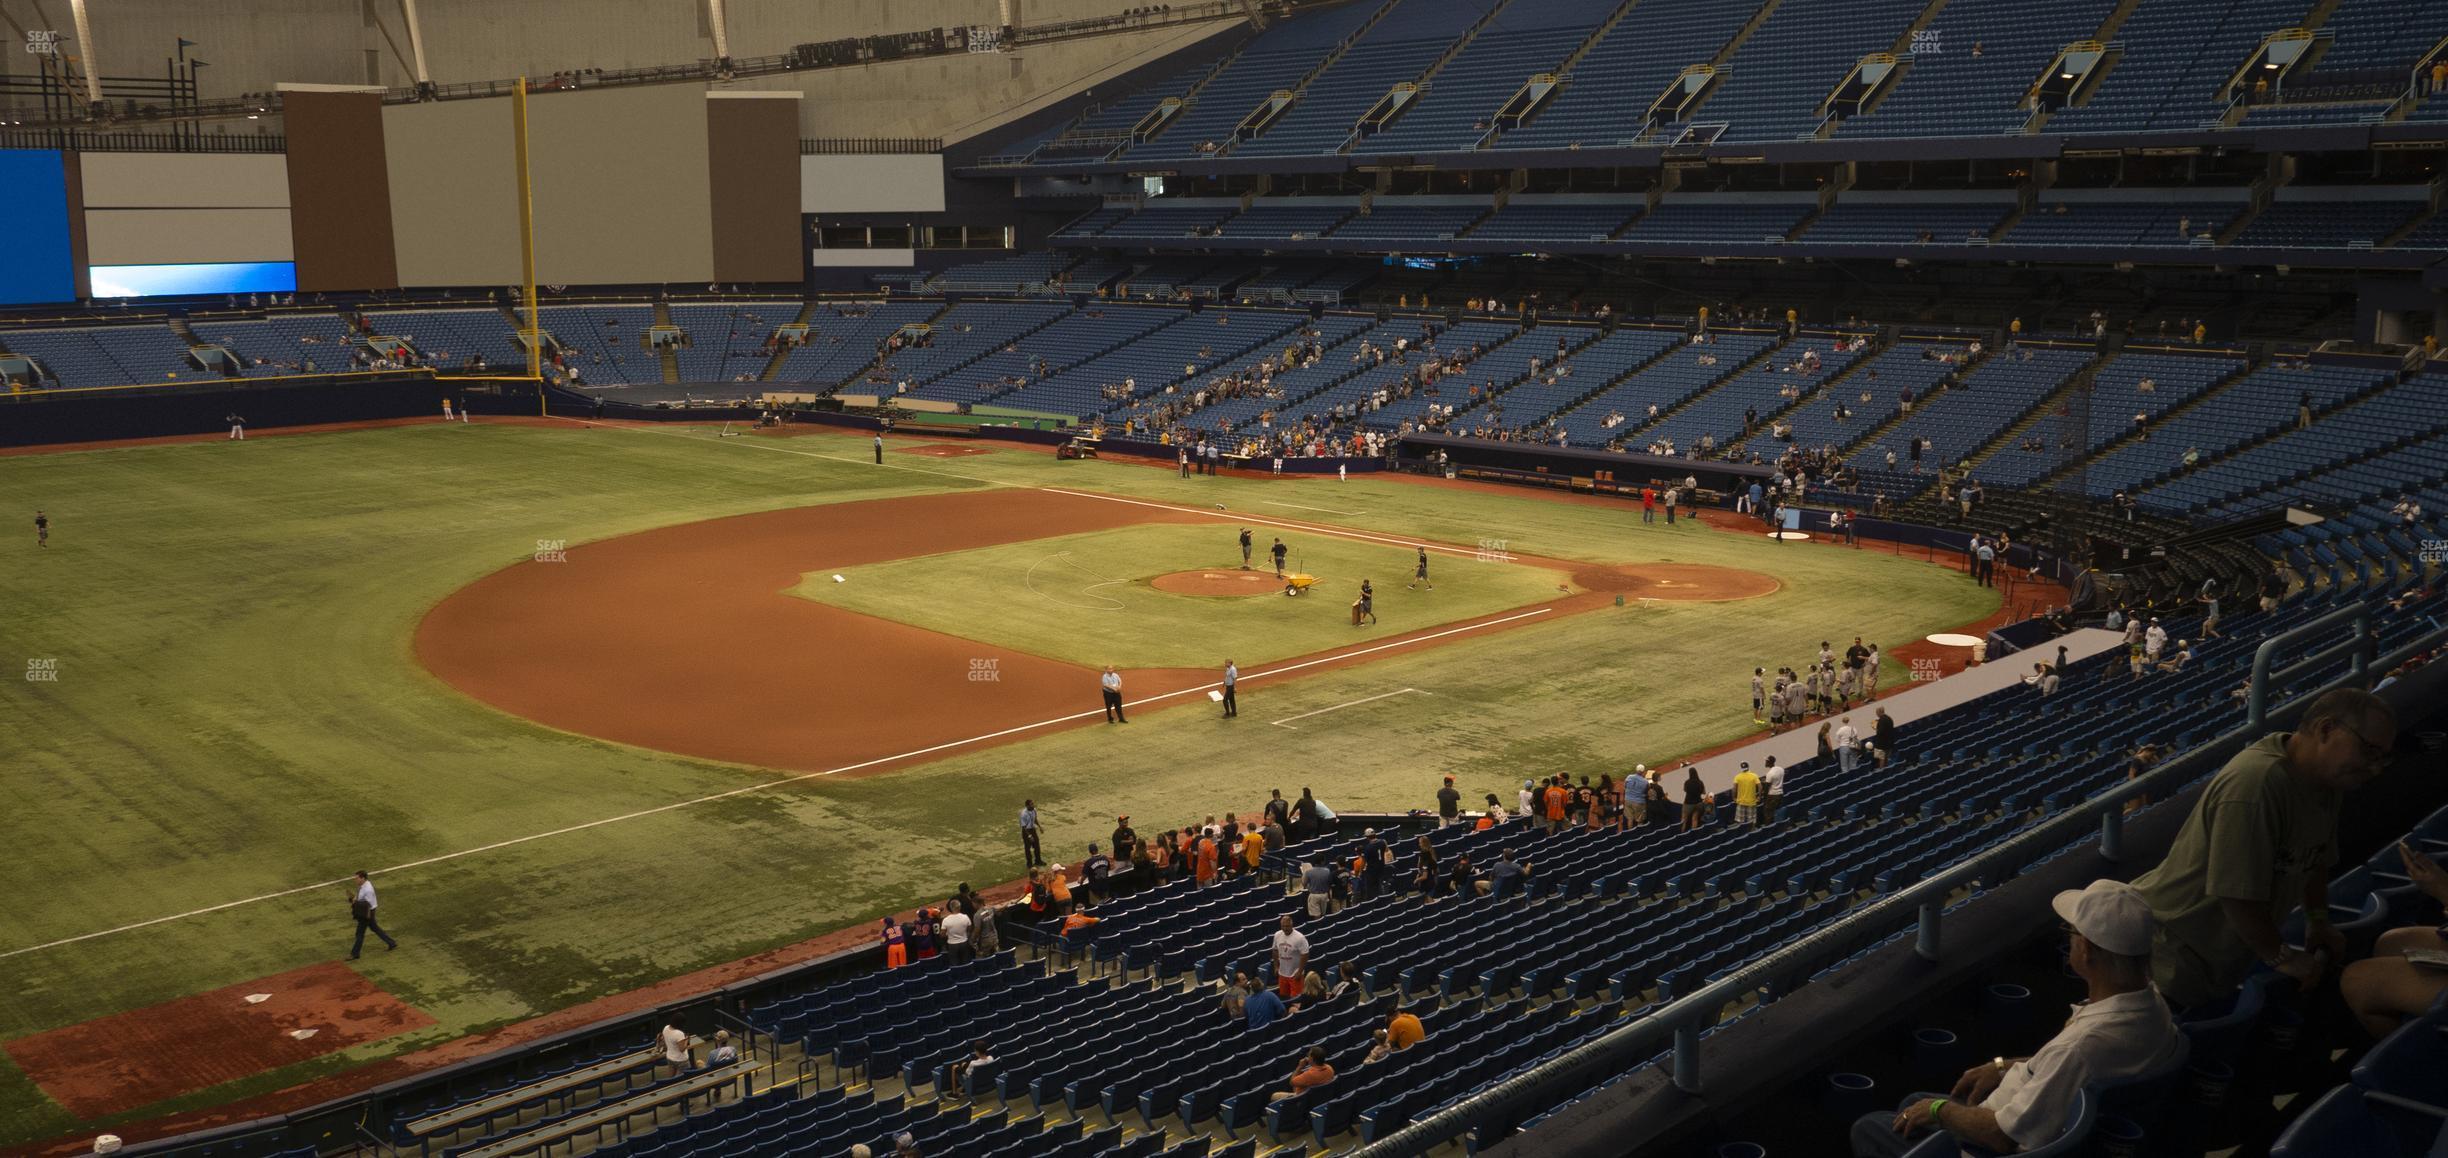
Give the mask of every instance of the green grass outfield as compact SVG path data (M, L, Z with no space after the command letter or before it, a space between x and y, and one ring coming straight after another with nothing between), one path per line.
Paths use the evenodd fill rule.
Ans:
M1570 576L1546 567L1481 562L1440 554L1431 561L1432 589L1405 589L1414 573L1415 552L1397 545L1291 531L1300 559L1288 566L1319 578L1310 594L1288 599L1279 584L1254 585L1254 594L1204 597L1168 594L1149 585L1154 577L1183 570L1239 571L1236 525L1222 522L1202 525L1153 525L1043 539L926 556L852 569L837 584L828 570L813 573L791 593L853 610L1031 653L1093 666L1210 668L1229 656L1246 665L1352 645L1554 599ZM1349 610L1363 577L1372 580L1377 623L1354 627ZM1256 552L1264 552L1277 528L1253 527Z
M47 948L28 947L684 801L768 779L761 771L620 747L527 724L465 698L417 668L409 640L423 611L466 582L532 555L539 539L586 540L754 510L996 485L1053 485L1464 544L1503 538L1512 551L1578 560L1715 562L1774 574L1784 588L1757 601L1610 608L1286 682L1245 682L1241 719L1227 725L1203 704L1144 713L1129 730L1078 729L872 778L812 780L386 873L383 911L404 948L359 962L371 979L437 1018L436 1026L137 1113L221 1102L740 957L1020 874L1010 815L1023 794L1040 802L1052 855L1066 858L1127 811L1144 833L1308 785L1340 809L1423 806L1439 773L1456 772L1473 796L1549 771L1596 773L1728 741L1749 729L1746 675L1859 631L1891 645L1992 613L1997 596L1943 570L1878 552L1789 547L1688 525L1642 524L1623 508L1409 483L1200 479L1125 463L1059 462L1036 450L872 466L863 442L828 437L715 439L707 432L433 425L384 430L0 459L0 504L19 528L0 558L12 604L0 644L0 835L11 851L0 892L0 1040L333 959L346 951L345 899L335 886ZM0 1060L0 1144L105 1124L76 1122ZM1418 690L1272 728L1268 722L1406 688ZM26 524L37 506L53 518L52 547L37 552ZM19 681L27 660L56 660L57 682Z

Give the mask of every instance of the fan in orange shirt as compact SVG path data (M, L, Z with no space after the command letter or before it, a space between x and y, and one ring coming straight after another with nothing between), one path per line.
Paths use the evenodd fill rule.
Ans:
M1209 885L1215 882L1217 875L1217 847L1214 838L1202 834L1196 845L1195 876L1200 885Z
M1242 838L1240 854L1246 869L1255 870L1259 868L1265 848L1265 839L1263 833L1253 826Z
M1386 1040L1390 1049L1400 1051L1418 1043L1425 1038L1424 1028L1418 1017L1408 1012L1397 1012L1392 1017L1387 1027Z
M1560 778L1557 782L1551 783L1544 793L1544 814L1551 832L1561 830L1571 792L1562 785Z

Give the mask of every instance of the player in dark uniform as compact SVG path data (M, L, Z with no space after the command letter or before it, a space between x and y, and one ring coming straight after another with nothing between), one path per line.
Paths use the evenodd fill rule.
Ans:
M1418 548L1414 582L1405 585L1407 590L1424 585L1428 590L1433 590L1433 584L1429 579L1429 563L1424 547Z
M1276 576L1281 579L1285 574L1288 550L1279 537L1274 540L1271 552L1273 558Z
M1249 529L1243 527L1239 533L1238 541L1243 561L1241 566L1243 570L1251 570L1251 561L1253 546L1253 536Z
M1371 625L1376 624L1377 618L1373 612L1373 588L1370 582L1364 578L1357 606L1356 624L1361 618Z
M47 547L48 531L48 519L43 510L38 510L33 520L37 531L38 547Z

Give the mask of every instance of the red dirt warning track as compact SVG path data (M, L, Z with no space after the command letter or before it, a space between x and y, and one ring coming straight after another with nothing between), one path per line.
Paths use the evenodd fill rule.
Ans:
M393 998L344 963L337 960L7 1042L6 1052L52 1099L77 1116L88 1120L146 1105L434 1024L434 1018ZM257 1004L245 999L258 993L267 997ZM301 1030L314 1031L303 1039L290 1035Z

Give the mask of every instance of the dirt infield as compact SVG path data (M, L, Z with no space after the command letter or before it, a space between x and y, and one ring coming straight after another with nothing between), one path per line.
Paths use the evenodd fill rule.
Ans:
M1282 592L1285 583L1270 570L1194 570L1157 575L1149 584L1156 590L1172 594L1209 597L1227 597L1270 594Z
M929 443L913 446L894 447L894 452L926 457L951 458L983 455L993 453L991 448L974 445L966 445L939 443Z
M648 748L787 771L854 774L991 735L1006 740L1095 718L1091 669L787 596L804 574L881 561L1138 524L1198 521L1205 513L1054 491L1008 489L835 504L686 524L571 548L564 563L521 562L444 598L417 627L414 649L426 669L479 701L555 728ZM1669 564L1610 567L1520 556L1518 561L1571 574L1576 587L1537 607L1565 614L1605 606L1618 598L1739 598L1776 589L1768 577L1724 568ZM1205 670L1133 669L1127 685L1159 698L1199 687L1214 677ZM1203 590L1280 591L1270 573L1209 571L1167 577ZM1506 618L1488 615L1411 634ZM1316 672L1343 665L1339 661L1296 665ZM973 678L981 666L995 669L991 681Z
M52 1099L81 1118L91 1119L128 1110L433 1024L434 1018L393 998L344 963L334 961L7 1042L7 1054Z
M805 573L1021 540L1180 519L1165 510L1030 490L1008 489L835 504L693 523L571 548L564 564L520 563L454 593L429 612L416 631L415 651L426 668L472 697L551 727L660 750L793 771L820 771L1047 720L1096 705L1093 671L787 596ZM1000 672L993 682L972 681L973 662L992 660ZM878 679L871 662L887 656L896 678Z

